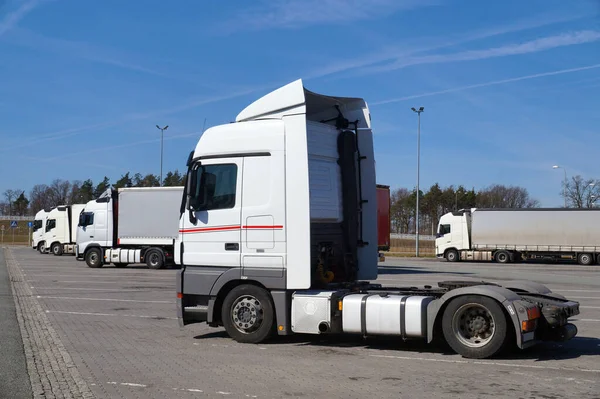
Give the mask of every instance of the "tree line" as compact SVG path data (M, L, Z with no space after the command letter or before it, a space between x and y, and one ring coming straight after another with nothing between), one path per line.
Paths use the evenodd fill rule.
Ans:
M59 205L84 204L91 200L98 198L101 194L111 187L115 189L126 187L156 187L160 186L159 176L152 174L143 175L138 172L132 176L129 171L112 184L109 177L105 176L100 182L94 183L91 178L84 181L76 180L72 181L60 179L56 179L49 184L37 184L30 191L28 195L22 189L8 189L3 194L3 199L0 203L0 214L14 216L32 216L42 209L50 209ZM176 170L167 172L163 180L163 186L182 186L185 175Z

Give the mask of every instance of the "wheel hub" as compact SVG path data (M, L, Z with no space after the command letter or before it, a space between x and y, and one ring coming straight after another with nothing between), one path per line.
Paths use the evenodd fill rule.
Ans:
M257 299L251 296L247 296L238 299L233 306L232 318L235 326L240 332L249 333L259 328L262 322L263 317L261 304Z
M495 332L495 324L492 316L488 309L479 304L467 304L456 311L453 320L453 330L458 339L464 344L470 347L480 347L486 345L492 338Z

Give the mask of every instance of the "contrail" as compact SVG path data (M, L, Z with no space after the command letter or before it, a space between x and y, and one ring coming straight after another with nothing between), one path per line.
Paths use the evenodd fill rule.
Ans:
M574 68L560 70L523 76L519 77L500 80L464 86L452 88L444 90L426 93L379 101L372 103L372 105L379 105L419 98L443 94L467 90L476 88L485 87L525 80L570 73L600 68L600 64L595 64L589 66Z

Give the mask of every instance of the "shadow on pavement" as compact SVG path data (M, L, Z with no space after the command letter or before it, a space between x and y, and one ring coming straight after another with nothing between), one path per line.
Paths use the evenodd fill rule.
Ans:
M388 356L398 356L414 354L438 354L446 356L458 356L448 345L442 342L427 343L419 340L410 340L405 342L397 338L379 337L371 337L364 339L360 336L344 335L315 336L311 335L293 335L289 336L277 336L266 342L259 344L264 346L275 345L288 345L319 348L322 353L347 356L364 355L359 352L344 351L343 349L352 348L357 348L386 351L395 351ZM518 360L526 360L545 361L575 359L584 356L600 356L600 339L591 337L576 337L566 343L542 343L525 350L513 349L486 361L499 360L511 361ZM219 330L214 332L195 336L194 339L223 339L233 344L237 343L230 339L224 330Z

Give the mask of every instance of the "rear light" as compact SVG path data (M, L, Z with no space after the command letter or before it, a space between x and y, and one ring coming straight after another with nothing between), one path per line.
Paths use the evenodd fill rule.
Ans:
M537 327L537 319L533 320L522 321L522 332L529 332L534 331Z
M532 320L540 318L541 314L540 310L536 305L535 307L527 309L527 312L529 320Z
M183 299L183 294L179 292L177 294L177 298L179 299Z

